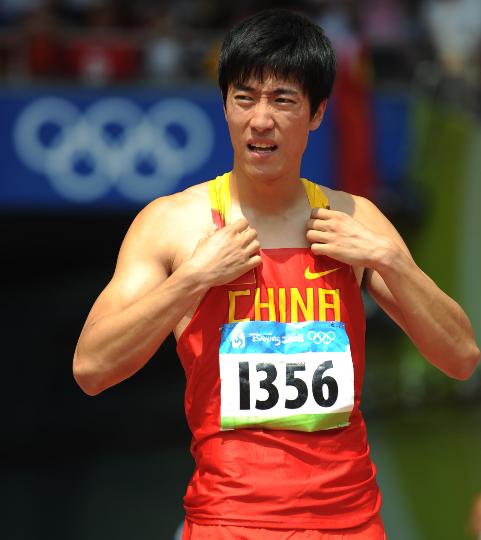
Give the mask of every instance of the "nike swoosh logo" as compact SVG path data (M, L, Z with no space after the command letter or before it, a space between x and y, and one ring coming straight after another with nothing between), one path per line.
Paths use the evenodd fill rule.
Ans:
M311 280L312 280L325 276L334 272L340 269L340 267L335 268L324 271L318 272L311 272L309 266L308 266L305 271L304 275L306 279Z

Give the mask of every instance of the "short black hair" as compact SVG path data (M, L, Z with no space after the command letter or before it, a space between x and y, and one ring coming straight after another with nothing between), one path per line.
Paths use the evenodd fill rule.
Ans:
M257 13L236 24L225 36L220 53L218 69L218 82L225 106L229 84L243 84L252 76L262 81L266 73L282 79L295 81L300 84L310 103L311 116L313 116L322 101L329 97L335 79L336 63L333 47L320 26L311 21L304 15L285 9L269 9Z

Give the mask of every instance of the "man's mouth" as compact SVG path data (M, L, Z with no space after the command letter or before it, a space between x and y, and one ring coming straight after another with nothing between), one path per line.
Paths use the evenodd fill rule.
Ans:
M268 154L269 153L273 152L277 149L277 145L261 144L257 143L259 144L248 144L248 147L251 152L262 153Z

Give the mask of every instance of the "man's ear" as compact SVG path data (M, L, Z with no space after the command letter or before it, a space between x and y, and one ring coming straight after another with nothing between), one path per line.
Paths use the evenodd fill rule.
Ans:
M323 119L324 115L327 105L327 99L324 99L320 104L310 122L310 130L313 131L317 129L320 125Z

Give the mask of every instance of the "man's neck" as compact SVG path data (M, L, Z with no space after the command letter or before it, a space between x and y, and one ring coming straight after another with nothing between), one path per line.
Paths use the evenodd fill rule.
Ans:
M301 201L307 201L304 187L297 174L290 177L282 177L265 180L257 178L250 177L234 169L231 175L231 196L234 203L257 214L271 215L272 217L284 214L297 207Z

